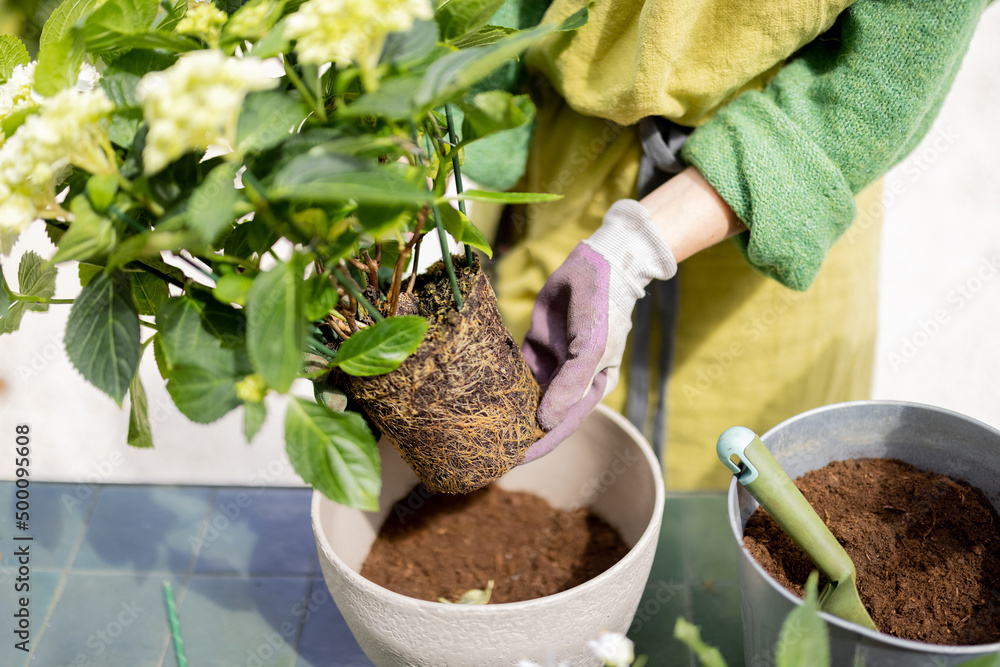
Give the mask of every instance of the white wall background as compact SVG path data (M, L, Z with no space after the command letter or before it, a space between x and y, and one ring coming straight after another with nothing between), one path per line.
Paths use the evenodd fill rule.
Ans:
M960 74L932 132L912 156L887 176L880 290L880 329L873 397L909 400L945 406L1000 428L1000 164L1000 7L994 6L985 13ZM66 358L61 342L68 306L53 306L47 315L28 313L16 335L0 337L0 478L11 478L14 424L27 423L32 426L33 448L32 473L35 480L256 485L301 484L283 452L283 401L279 396L268 400L269 419L250 445L242 439L242 416L238 411L209 426L191 424L173 406L149 354L139 370L147 391L156 449L136 450L126 446L127 414L78 375ZM47 258L54 250L37 227L23 236L4 266L13 267L24 250L34 249ZM79 291L75 270L67 266L60 269L56 297L72 297ZM304 381L293 390L306 397L312 393Z

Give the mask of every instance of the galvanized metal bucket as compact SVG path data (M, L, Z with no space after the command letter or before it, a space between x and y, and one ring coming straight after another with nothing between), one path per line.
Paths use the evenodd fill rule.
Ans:
M793 479L836 460L855 458L895 458L923 469L961 479L982 490L994 507L1000 509L1000 431L973 419L938 407L894 401L860 401L827 406L802 413L776 426L761 437L768 449ZM977 657L1000 652L1000 643L971 646L943 646L898 639L822 613L830 631L832 666L897 667L942 667L957 665ZM738 565L746 667L774 666L779 630L786 616L801 601L775 581L741 545ZM742 545L743 530L757 503L734 478L729 489L728 504L729 518L735 539Z

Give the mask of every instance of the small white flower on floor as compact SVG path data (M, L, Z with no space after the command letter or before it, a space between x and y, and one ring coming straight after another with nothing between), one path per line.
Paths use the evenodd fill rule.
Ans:
M589 640L588 645L594 655L603 661L607 667L627 667L632 664L635 658L633 642L620 633L612 632L602 632L597 639Z

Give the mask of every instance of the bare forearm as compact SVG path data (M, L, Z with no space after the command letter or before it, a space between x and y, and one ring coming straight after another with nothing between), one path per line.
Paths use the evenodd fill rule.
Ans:
M746 229L741 221L695 167L689 167L643 198L641 202L651 214L657 226L678 262L739 233Z

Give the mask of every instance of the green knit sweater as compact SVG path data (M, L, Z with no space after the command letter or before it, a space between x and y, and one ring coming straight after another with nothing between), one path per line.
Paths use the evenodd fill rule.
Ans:
M738 240L751 264L791 288L805 290L812 282L831 246L855 219L854 196L906 156L926 134L950 87L987 1L983 0L860 0L842 13L833 28L792 58L763 91L744 93L691 135L681 155L697 167L749 228Z
M717 111L713 118L692 133L681 155L698 168L748 227L738 241L751 265L791 288L804 291L811 284L831 246L850 225L855 217L854 195L886 173L915 147L932 123L952 83L987 0L859 0L842 13L833 27L790 59L762 92L748 91ZM467 172L486 186L509 189L524 170L530 130L521 128L491 137L496 146L483 146L467 159ZM539 20L550 0L508 0L493 21L512 27L525 27ZM518 69L512 65L496 76L490 85L510 89L519 81Z

